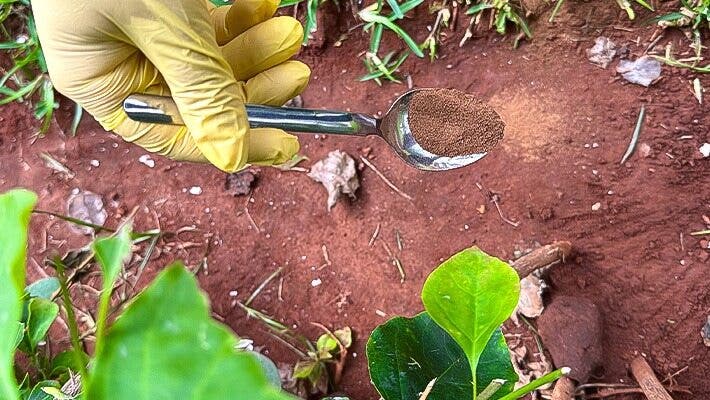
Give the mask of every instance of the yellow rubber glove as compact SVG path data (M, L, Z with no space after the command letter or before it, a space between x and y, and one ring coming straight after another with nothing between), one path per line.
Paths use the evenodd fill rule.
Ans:
M217 8L206 0L34 0L31 3L50 76L57 90L80 105L105 128L146 149L178 160L209 162L225 172L238 171L248 164L268 165L279 164L288 160L300 149L296 137L275 129L249 129L244 103L280 106L301 92L309 82L310 70L303 63L288 60L300 49L303 31L298 21L290 17L273 17L280 0L237 0L235 5ZM122 109L122 101L132 93L170 95L176 103L186 126L153 125L129 120Z

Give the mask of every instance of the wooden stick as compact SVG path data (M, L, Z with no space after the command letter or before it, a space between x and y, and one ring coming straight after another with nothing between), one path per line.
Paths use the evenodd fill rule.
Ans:
M574 400L575 396L575 391L576 387L575 383L572 379L567 376L562 376L555 384L554 389L550 399L555 400Z
M566 258L570 256L572 249L571 243L566 241L559 241L539 248L513 262L512 266L518 273L521 279L538 269L554 265L561 262L565 262Z
M656 376L651 367L642 356L638 356L631 362L631 371L634 377L637 381L642 391L649 400L673 400Z

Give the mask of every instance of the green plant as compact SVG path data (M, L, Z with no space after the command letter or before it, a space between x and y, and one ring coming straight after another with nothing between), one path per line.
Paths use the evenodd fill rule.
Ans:
M56 107L55 92L51 81L48 75L47 66L42 51L33 17L30 8L30 0L3 0L0 4L0 23L4 40L0 45L0 50L6 51L11 57L13 65L0 79L0 106L16 101L33 103L35 117L41 121L40 134L45 133L49 127ZM18 32L9 32L6 26L8 21L18 17L22 22L22 30ZM76 105L70 133L75 134L83 111Z
M365 23L363 30L370 33L370 43L369 48L365 55L364 61L368 74L360 78L361 81L374 80L379 84L382 77L390 81L399 83L400 81L393 75L407 58L411 52L418 57L423 57L422 45L418 44L396 21L402 19L408 13L423 3L423 0L408 0L401 4L397 3L396 0L388 0L387 4L391 10L390 15L383 15L384 4L382 0L377 1L359 11L358 15ZM392 31L407 45L408 49L404 51L395 59L395 52L388 53L382 60L378 55L380 50L381 42L385 29Z
M264 358L236 348L239 340L229 329L210 318L206 296L199 289L194 275L180 263L175 263L161 272L146 289L135 297L110 322L109 313L112 293L135 239L128 224L110 236L97 239L89 250L102 271L103 283L98 309L94 355L90 358L84 353L69 293L68 267L62 259L54 258L57 276L24 287L27 232L31 213L36 202L36 194L23 190L15 190L0 196L0 331L0 398L9 400L24 399L64 399L79 398L102 399L170 398L221 399L229 398L272 399L291 399L279 389L276 382L267 378ZM55 297L60 298L71 336L72 350L53 356L39 357L38 350L51 325L59 315L59 305L55 303ZM26 373L22 382L16 383L14 357L18 349L28 354L36 368L36 377Z
M472 247L455 255L435 269L425 282L422 292L422 300L426 311L412 318L395 317L373 331L367 344L367 354L371 379L384 400L428 398L432 399L517 399L545 384L552 382L568 371L564 368L553 372L514 391L514 386L518 379L512 365L509 350L501 331L501 324L509 318L517 304L519 295L519 279L517 273L505 263Z
M695 50L695 56L690 58L682 59L676 59L672 54L672 48L670 44L666 47L665 56L653 56L670 66L690 69L697 72L706 73L710 72L710 65L698 66L703 59L701 54L704 47L702 44L702 35L701 31L703 27L710 28L710 0L681 0L681 5L679 11L662 15L651 20L664 28L674 27L681 28L690 28L688 36L691 41L690 47Z
M508 0L483 0L474 5L467 10L467 14L472 15L472 23L479 24L482 16L485 11L490 10L490 15L489 26L494 27L499 34L503 35L507 33L507 26L510 21L512 23L530 39L532 34L526 21L522 16L524 14L520 6L512 3Z

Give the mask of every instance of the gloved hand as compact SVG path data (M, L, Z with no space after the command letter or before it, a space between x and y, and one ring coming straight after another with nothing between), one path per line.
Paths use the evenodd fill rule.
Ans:
M303 63L288 60L300 49L303 31L298 21L290 17L273 17L280 0L237 0L233 6L216 7L206 0L33 0L31 4L50 76L57 90L80 105L105 128L146 149L179 160L209 162L225 172L238 171L248 164L267 165L280 164L290 159L300 149L296 137L275 129L249 129L244 103L280 106L301 92L309 82L310 70ZM168 95L176 102L186 126L154 125L129 120L122 109L122 101L132 93Z

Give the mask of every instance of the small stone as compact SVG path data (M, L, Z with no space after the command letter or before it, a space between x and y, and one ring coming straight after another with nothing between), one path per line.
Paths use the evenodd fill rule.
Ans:
M149 167L150 168L154 168L155 166L155 161L150 157L151 156L146 154L141 156L140 156L138 160L141 163Z
M648 158L650 156L651 152L652 151L651 146L646 143L641 143L639 147L639 152L640 156L644 158Z
M90 163L90 165L94 167L98 167L100 166L100 162L97 160L91 160Z
M594 204L593 204L591 208L593 212L594 211L598 211L600 210L602 205L600 204L602 203L598 202Z
M384 312L378 309L376 309L375 312L375 314L379 316L384 318L385 317L388 315Z
M609 38L601 36L595 40L595 45L586 51L589 61L605 69L606 69L616 55L617 53L616 46Z
M710 143L705 142L699 149L700 153L702 154L704 158L710 157Z
M483 204L478 207L477 208L477 212L478 210L479 214L484 214L486 211L486 206Z
M708 316L707 321L701 330L701 335L703 339L705 346L710 347L710 316Z
M197 186L194 186L189 189L189 193L193 195L198 195L202 194L203 191L201 187Z
M229 296L231 297L235 297L238 296L238 292L237 290L233 290L229 292Z
M593 144L592 142L592 148L598 148L600 145L598 143L594 142Z
M311 286L314 287L320 286L322 284L322 280L320 278L316 278L311 281Z

